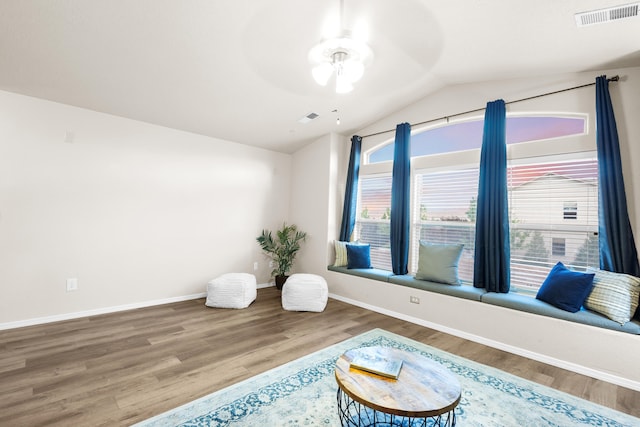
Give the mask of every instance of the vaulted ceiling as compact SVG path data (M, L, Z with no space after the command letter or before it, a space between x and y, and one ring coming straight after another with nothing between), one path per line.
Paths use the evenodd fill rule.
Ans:
M332 86L319 87L311 76L307 53L322 38L327 23L339 16L340 0L1 0L0 5L0 90L19 93L142 121L277 151L290 152L329 132L349 134L448 85L640 65L640 21L638 17L578 28L573 17L576 13L621 5L620 0L547 0L525 1L503 0L344 0L344 28L365 24L375 59L350 94L336 94ZM320 117L303 125L297 120L312 112Z

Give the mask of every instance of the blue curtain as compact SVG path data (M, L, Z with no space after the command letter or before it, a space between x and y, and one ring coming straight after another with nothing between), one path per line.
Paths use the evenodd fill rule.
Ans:
M617 128L606 76L596 77L596 137L598 161L599 195L599 225L600 269L640 276L640 269L633 234L629 220L622 169Z
M407 274L408 270L409 239L410 231L410 137L411 127L409 123L398 124L396 129L392 178L391 208L390 231L391 257L393 273L399 275Z
M351 149L346 184L341 227L339 238L340 241L350 241L354 228L356 215L357 197L358 184L361 149L362 137L354 135L351 140Z
M477 206L475 251L474 268L474 287L483 288L490 292L509 293L510 283L510 245L506 173L506 112L504 100L496 100L487 104L485 115L479 174L479 180Z

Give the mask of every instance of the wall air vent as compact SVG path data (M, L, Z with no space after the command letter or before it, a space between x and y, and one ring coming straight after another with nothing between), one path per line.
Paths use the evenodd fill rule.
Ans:
M640 2L620 6L585 12L575 14L576 25L579 27L610 22L627 18L637 17L640 7Z
M310 113L298 120L299 123L305 124L319 117L319 115L315 113Z

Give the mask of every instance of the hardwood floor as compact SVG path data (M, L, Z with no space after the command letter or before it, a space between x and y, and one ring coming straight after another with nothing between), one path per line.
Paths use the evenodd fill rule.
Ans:
M231 384L376 327L390 331L598 403L640 417L640 393L514 355L331 299L324 313L285 312L281 309L279 292L273 287L258 290L258 300L245 310L227 310L206 308L202 299L0 332L0 426L106 426L129 425L178 406Z

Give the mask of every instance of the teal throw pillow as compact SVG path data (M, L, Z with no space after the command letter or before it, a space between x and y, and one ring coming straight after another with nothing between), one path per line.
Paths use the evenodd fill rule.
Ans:
M347 254L347 269L367 269L372 268L370 258L370 244L346 244Z
M453 285L460 285L460 281L458 275L458 265L464 245L462 244L437 244L420 241L418 268L414 278Z
M558 262L551 270L538 291L536 298L563 310L573 313L579 311L592 290L594 278L595 274L577 272L569 269L561 262Z

